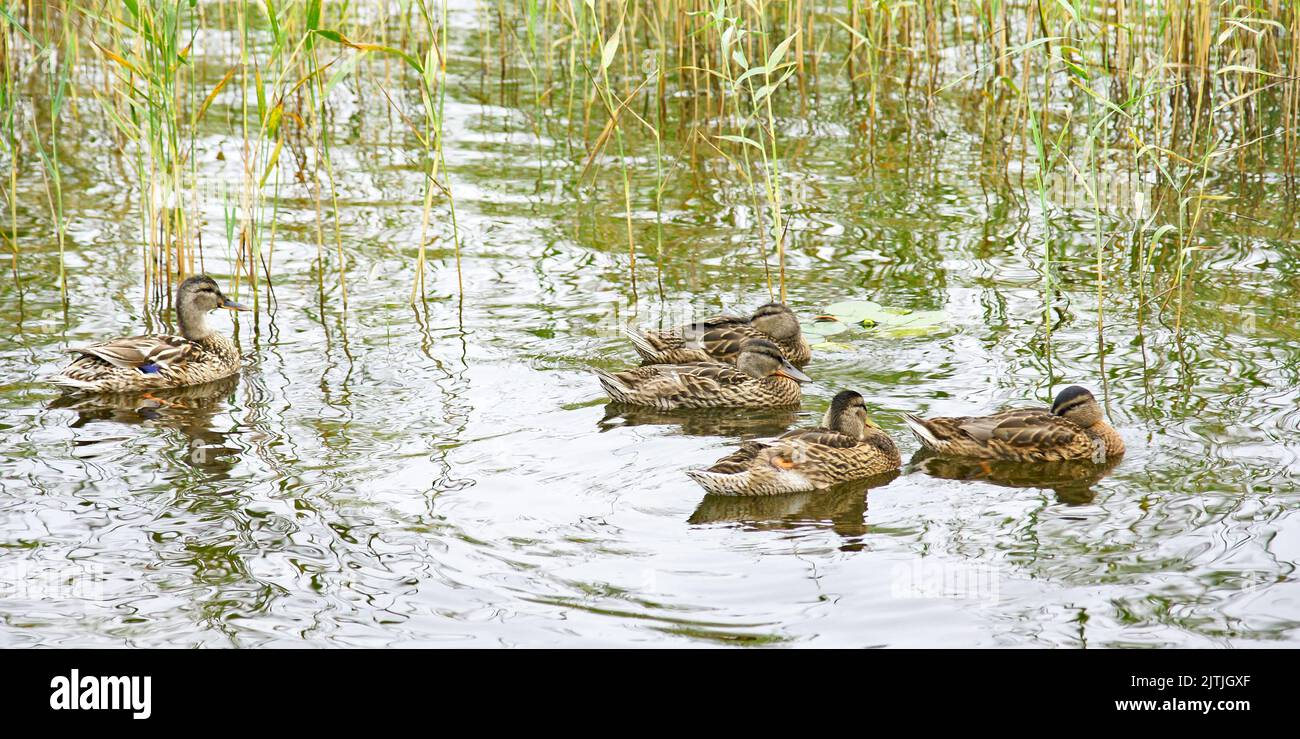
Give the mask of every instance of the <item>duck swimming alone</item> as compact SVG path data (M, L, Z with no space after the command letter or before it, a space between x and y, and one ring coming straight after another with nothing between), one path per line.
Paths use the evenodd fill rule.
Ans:
M803 335L797 318L786 305L778 303L770 303L757 309L752 317L718 316L698 322L661 331L643 331L630 327L624 329L643 361L643 365L660 364L681 364L716 361L734 364L739 354L741 346L747 338L765 338L776 344L789 362L801 368L811 359L811 350Z
M736 496L764 496L824 489L835 484L874 476L900 468L901 459L894 441L869 418L863 397L855 391L843 390L835 396L819 427L791 431L772 440L746 442L735 452L723 458L707 469L686 471L688 475L712 494Z
M180 336L154 334L116 339L67 351L78 355L52 382L64 388L91 393L116 393L139 392L207 383L237 373L241 365L237 349L229 338L212 330L207 323L205 314L218 308L247 312L248 307L230 300L221 291L214 280L206 276L194 276L183 281L177 289L176 306Z
M910 414L904 414L905 422L924 446L939 455L1025 462L1045 462L1088 459L1100 463L1123 454L1125 450L1123 441L1117 431L1104 420L1102 409L1091 392L1081 386L1069 386L1057 395L1050 411L1039 409L1017 409L981 417L962 417L922 419Z
M737 407L780 407L797 406L801 398L800 383L812 381L809 377L786 360L778 346L767 339L750 337L742 344L734 366L715 362L648 365L617 373L594 369L607 394L616 402L665 410Z

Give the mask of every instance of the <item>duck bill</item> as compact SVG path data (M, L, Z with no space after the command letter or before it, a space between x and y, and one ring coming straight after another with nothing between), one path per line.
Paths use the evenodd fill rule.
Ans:
M235 311L251 311L251 308L243 304L231 300L227 298L224 302L221 307L228 310Z
M775 374L802 383L812 382L811 378L787 361L783 361L781 368Z

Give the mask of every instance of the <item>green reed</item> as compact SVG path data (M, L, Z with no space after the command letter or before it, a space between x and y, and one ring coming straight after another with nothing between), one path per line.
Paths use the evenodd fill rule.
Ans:
M21 300L22 284L19 267L20 251L18 243L18 210L17 205L21 134L18 120L17 55L14 48L16 37L28 35L26 29L14 19L8 7L0 8L3 22L0 26L0 45L2 45L3 79L0 85L0 115L3 151L9 160L9 179L3 195L8 204L10 226L7 236L11 253L11 267L16 290Z
M728 0L645 3L557 0L540 10L534 2L512 17L510 5L498 3L498 33L527 39L495 44L503 79L512 65L524 65L535 82L547 59L561 59L552 73L569 76L569 95L552 111L568 122L567 137L580 136L587 161L578 182L613 148L626 212L633 204L629 176L627 163L642 146L652 147L657 211L666 175L682 168L664 160L667 140L703 142L690 153L723 157L762 200L769 216L755 224L755 241L784 269L786 207L779 118L844 85L866 118L865 153L871 163L886 96L903 107L888 114L926 125L937 101L969 99L982 110L986 137L1006 168L1015 160L1047 168L1082 186L1098 220L1104 214L1096 184L1101 176L1156 182L1158 219L1142 224L1148 236L1171 224L1179 246L1166 295L1195 271L1197 229L1214 204L1202 191L1208 175L1230 161L1244 173L1280 160L1283 171L1293 177L1297 96L1296 10L1276 0L1241 4L1134 0L991 2L851 2L836 4ZM585 126L574 127L575 99L599 100L607 122L594 138ZM570 27L541 56L533 54L539 18L561 17ZM661 63L647 71L620 60L624 49L650 49ZM1097 231L1094 241L1099 271L1112 262L1113 246ZM636 245L631 221L626 225L631 282L635 282ZM624 119L639 121L650 137L626 137ZM1044 172L1038 174L1040 209L1051 209ZM945 53L955 50L974 62L965 66L945 62ZM665 112L649 124L634 113L649 108ZM838 73L829 79L817 73L830 59ZM586 70L588 92L581 92L576 70ZM1177 218L1178 202L1192 207L1187 218ZM534 90L534 106L548 97ZM548 53L558 43L567 54ZM591 33L581 22L593 17Z
M516 104L529 118L539 152L545 136L570 153L572 190L585 199L605 183L618 188L629 292L638 292L638 260L650 256L663 284L664 194L671 182L721 162L750 200L752 237L774 297L784 298L792 202L789 193L801 164L785 145L787 121L828 105L842 106L866 169L876 167L881 134L894 122L933 136L945 124L937 109L972 110L985 156L1040 212L1048 341L1053 283L1053 184L1062 180L1082 189L1090 205L1099 294L1109 272L1132 271L1142 305L1179 306L1207 248L1198 235L1222 203L1206 188L1217 174L1277 171L1294 183L1300 126L1300 12L1287 0L574 0L480 3L477 29L449 29L447 4L426 0L374 3L268 0L25 3L3 3L3 75L0 117L8 166L9 243L16 280L20 255L17 194L27 172L39 172L61 254L67 237L60 141L93 127L110 132L135 174L146 294L165 296L176 279L204 265L201 209L213 197L225 208L227 250L238 280L269 299L276 270L277 214L289 158L303 168L315 204L315 276L323 310L335 300L346 316L351 258L340 225L332 97L343 86L383 96L396 134L413 136L423 154L420 243L411 249L411 302L424 297L437 225L449 222L458 281L462 248L444 135L448 51L452 42L475 45L483 79L520 79ZM212 132L238 138L241 179L234 193L205 190L195 149ZM1127 216L1103 200L1101 180L1118 177L1152 185L1145 212ZM653 246L639 244L638 208L655 212ZM203 29L233 31L222 44L194 46ZM1128 258L1102 221L1127 228ZM68 115L78 94L94 101L87 114Z

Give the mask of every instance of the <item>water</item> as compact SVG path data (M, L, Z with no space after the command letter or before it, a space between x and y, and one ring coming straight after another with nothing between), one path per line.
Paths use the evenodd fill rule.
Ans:
M335 95L335 157L349 294L346 317L334 272L318 276L311 188L284 177L279 199L274 310L219 327L237 334L247 365L237 381L169 398L69 405L44 380L63 363L63 347L144 330L136 189L102 138L70 137L65 150L70 308L62 311L55 277L58 251L38 169L19 180L22 301L9 274L1 282L0 389L0 646L575 646L1252 646L1300 642L1298 381L1300 346L1291 315L1300 298L1294 243L1294 198L1273 175L1213 174L1207 192L1231 196L1201 232L1210 247L1183 290L1144 308L1125 246L1107 252L1108 275L1099 303L1093 223L1087 208L1057 209L1047 264L1037 198L980 156L979 127L954 106L939 106L928 129L886 119L873 166L862 152L861 112L841 103L780 118L791 219L787 301L805 317L845 297L949 314L941 330L912 338L849 334L850 351L818 353L807 369L815 379L799 412L662 415L608 409L588 368L627 366L635 357L617 326L753 307L769 299L748 190L720 160L676 158L663 196L663 255L657 259L653 159L633 179L639 299L632 301L618 165L601 159L595 183L573 188L587 154L533 129L526 71L480 77L475 34L453 34L446 144L463 249L464 300L459 296L447 218L435 218L427 312L407 305L421 213L417 143L345 88ZM918 448L896 414L971 414L1038 402L1074 382L1094 389L1130 451L1101 479L1068 484L955 480L910 464L897 476L819 493L755 500L706 498L682 470L714 461L742 439L814 422L839 387L859 389L908 457ZM223 96L213 108L197 153L206 177L238 183L239 138L218 121L237 101ZM231 278L220 201L205 210L205 265L225 285ZM1045 274L1054 282L1050 337L1044 328ZM473 8L455 13L452 28L474 28Z

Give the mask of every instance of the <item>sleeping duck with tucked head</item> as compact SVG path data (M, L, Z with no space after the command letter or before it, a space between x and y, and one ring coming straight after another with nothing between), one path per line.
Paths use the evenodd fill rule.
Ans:
M206 318L209 311L220 309L246 312L249 308L226 297L212 278L201 275L188 278L179 285L176 296L176 308L180 336L155 334L120 338L68 350L77 356L52 382L70 390L94 393L116 393L139 392L207 383L238 373L241 365L239 354L232 340L209 327Z
M751 317L722 315L685 325L658 331L626 328L625 332L645 364L677 364L716 361L735 364L746 339L753 338L767 339L777 345L786 359L797 367L806 365L811 357L811 348L802 333L798 319L788 306L781 303L770 303L759 307Z
M925 419L909 414L904 414L907 425L927 449L941 456L1028 462L1045 462L1085 460L1101 463L1125 454L1125 445L1119 433L1105 420L1102 409L1091 392L1081 386L1070 386L1059 392L1049 410L1034 408L1010 410L981 417L940 417Z
M797 406L801 398L800 384L811 379L790 363L776 344L765 339L752 337L744 340L734 366L716 362L704 362L681 364L653 364L615 373L598 369L594 371L607 394L616 402L665 410L708 408L776 408Z
M863 397L855 391L845 390L836 395L819 427L791 431L770 440L745 442L738 450L705 469L687 471L688 475L712 494L738 496L764 496L824 489L836 484L871 477L897 469L901 461L898 450L891 438L869 417Z

